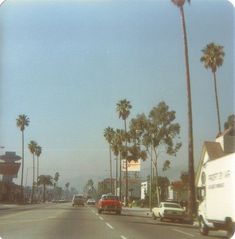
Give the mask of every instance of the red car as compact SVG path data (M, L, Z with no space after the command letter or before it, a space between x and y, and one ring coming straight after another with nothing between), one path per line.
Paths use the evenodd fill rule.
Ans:
M98 202L97 208L98 206L98 212L99 214L103 212L103 211L112 212L117 212L115 213L119 215L121 214L122 206L121 202L119 200L118 196L115 196L111 194L104 194Z

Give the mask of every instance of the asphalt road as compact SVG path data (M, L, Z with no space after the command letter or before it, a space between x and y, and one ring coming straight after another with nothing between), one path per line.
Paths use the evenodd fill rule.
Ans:
M98 215L95 207L89 206L72 208L71 203L66 203L62 204L44 204L32 206L26 206L18 207L6 210L0 210L0 238L4 239L84 239L145 239L149 238L170 239L188 239L193 238L197 239L202 238L207 239L226 238L224 232L211 232L209 236L205 237L200 235L197 228L187 225L155 221L150 218L141 217L137 215L128 216L126 215L104 214Z

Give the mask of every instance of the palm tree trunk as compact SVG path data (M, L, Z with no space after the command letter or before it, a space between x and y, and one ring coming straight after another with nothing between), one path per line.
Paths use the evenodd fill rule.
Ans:
M216 74L217 73L213 72L214 82L214 86L216 101L217 115L218 122L219 132L219 136L221 133L221 129L220 116L219 107L218 98L217 85Z
M125 171L126 177L126 183L125 198L125 206L129 205L128 204L128 169L127 154L126 156L125 163L126 169L126 173ZM125 133L126 135L126 120L124 120ZM127 141L125 137L125 145L127 149Z
M189 215L192 216L195 212L196 214L196 207L195 188L195 184L194 179L195 181L194 170L194 160L193 156L194 152L193 147L193 127L192 112L191 91L190 78L189 63L188 50L187 37L184 12L183 6L181 6L180 9L183 32L184 46L185 59L186 73L187 94L188 106L188 163L189 183Z
M38 183L39 171L39 157L37 155L37 181Z
M34 188L35 174L35 166L34 157L34 153L33 155L33 177L32 190L31 199L31 203L35 202L34 201Z
M24 132L22 129L22 166L21 181L21 199L24 200L24 191L23 184L24 170Z
M45 202L45 197L46 185L44 183L43 188L43 202Z
M38 184L39 170L39 156L37 156L37 171L36 184L37 182L36 186L37 198L38 196Z
M115 196L117 196L117 192L118 182L118 157L116 157L116 175L115 188Z
M112 185L113 182L111 181L113 181L112 176L112 159L111 155L112 157L111 152L111 145L109 145L109 149L110 159L110 192L112 193L113 192Z
M119 154L120 159L119 172L120 170L119 175L119 191L120 201L122 201L122 171L121 158L121 154Z

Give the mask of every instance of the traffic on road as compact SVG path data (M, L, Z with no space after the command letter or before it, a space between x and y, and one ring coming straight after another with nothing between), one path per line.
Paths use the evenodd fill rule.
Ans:
M77 238L94 239L112 238L117 239L145 239L149 238L170 239L205 238L203 239L212 238L226 238L224 231L211 232L209 236L201 236L197 226L180 223L174 223L166 221L162 222L152 219L151 214L147 214L148 209L134 208L123 208L121 215L111 212L105 212L98 214L96 206L86 205L83 207L73 207L71 202L65 203L51 203L23 206L18 206L5 208L1 208L0 213L0 238L5 239L50 239L55 238L62 239L66 238L73 239Z

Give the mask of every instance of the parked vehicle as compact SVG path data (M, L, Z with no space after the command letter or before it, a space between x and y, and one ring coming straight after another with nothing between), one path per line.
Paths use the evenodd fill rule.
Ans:
M230 236L234 233L235 225L235 162L235 152L226 156L216 159L208 161L202 166L202 170L201 177L200 181L201 187L198 187L198 197L199 203L198 216L200 233L204 235L208 234L210 230L226 230Z
M74 205L80 206L78 205L84 206L85 204L85 200L83 195L74 195L72 201L72 206L76 206Z
M152 210L152 215L154 220L157 220L155 219L160 218L160 221L165 220L163 219L178 220L183 221L185 217L185 209L181 207L182 206L178 203L166 202L161 202L159 206L160 207L154 207Z
M98 213L102 213L103 211L112 212L116 212L116 214L121 214L122 209L122 205L118 197L111 194L104 194L98 202L98 206L97 204L98 209Z
M94 199L88 199L86 203L88 204L86 205L95 205L96 204L96 200Z

